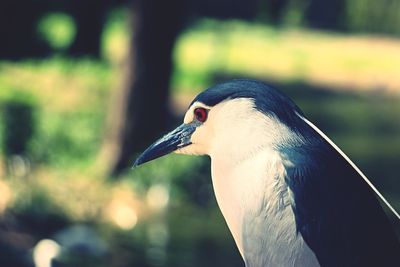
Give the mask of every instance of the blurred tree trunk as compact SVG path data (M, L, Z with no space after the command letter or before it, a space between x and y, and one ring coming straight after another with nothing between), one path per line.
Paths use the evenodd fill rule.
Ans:
M124 82L117 98L114 102L112 111L108 144L112 151L109 151L112 165L111 175L119 175L123 170L132 165L132 161L136 153L142 150L158 137L165 128L169 112L167 106L169 94L169 84L172 66L172 51L175 40L180 30L183 13L183 0L136 0L133 5L131 25L134 30L130 45L129 56L124 75Z
M308 6L305 14L307 23L310 27L323 29L334 30L342 30L344 27L344 21L343 16L345 15L345 11L346 5L345 0L331 0L327 1L323 0L311 0Z
M271 23L274 23L272 24L276 25L280 24L285 10L290 0L269 0L265 2L267 2L267 6L268 10L267 10Z

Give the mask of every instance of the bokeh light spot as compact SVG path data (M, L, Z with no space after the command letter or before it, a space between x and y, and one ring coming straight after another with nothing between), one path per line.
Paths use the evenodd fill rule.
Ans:
M76 26L72 17L66 14L60 13L50 13L41 19L38 24L38 31L42 38L47 41L52 48L59 50L63 50L69 47L74 39L76 32Z

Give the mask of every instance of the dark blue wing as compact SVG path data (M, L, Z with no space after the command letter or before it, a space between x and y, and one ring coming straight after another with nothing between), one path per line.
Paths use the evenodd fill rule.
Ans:
M389 221L373 191L354 168L324 139L315 137L306 145L283 149L284 154L293 164L286 166L287 174L286 181L293 194L294 201L293 206L298 231L303 237L308 245L314 252L322 266L400 266L400 245Z

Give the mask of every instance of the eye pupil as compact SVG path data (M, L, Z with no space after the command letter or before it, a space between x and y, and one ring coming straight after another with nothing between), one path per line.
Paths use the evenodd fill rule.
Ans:
M203 108L197 108L194 110L194 114L197 120L201 122L205 122L207 118L207 111Z

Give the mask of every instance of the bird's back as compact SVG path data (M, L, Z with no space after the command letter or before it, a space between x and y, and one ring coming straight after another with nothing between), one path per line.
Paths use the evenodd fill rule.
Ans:
M325 138L314 138L308 141L305 145L285 150L284 154L292 164L286 166L287 175L286 181L294 197L293 209L295 214L297 229L317 257L322 266L400 266L400 245L393 230L392 226L383 210L372 189L363 179L358 172Z

